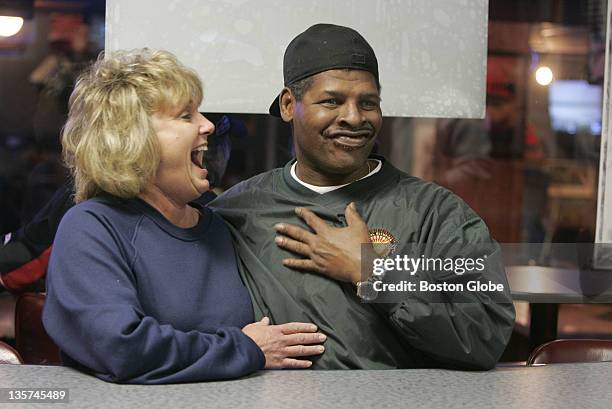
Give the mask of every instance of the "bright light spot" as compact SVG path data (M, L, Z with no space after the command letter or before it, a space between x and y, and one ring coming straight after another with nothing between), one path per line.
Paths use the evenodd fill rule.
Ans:
M553 78L553 73L551 69L546 66L542 66L537 69L535 74L537 83L543 86L547 86L548 85L552 82Z
M4 16L0 16L0 36L7 37L12 36L16 34L20 31L22 27L24 22L23 18L19 17Z

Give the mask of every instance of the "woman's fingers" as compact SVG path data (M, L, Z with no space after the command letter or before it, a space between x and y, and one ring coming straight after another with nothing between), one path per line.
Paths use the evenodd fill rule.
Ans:
M308 368L312 366L312 362L307 360L299 360L290 358L286 358L281 361L280 367L283 368L292 369L299 369Z
M290 323L280 324L279 326L282 333L286 335L294 334L299 333L313 333L317 331L317 326L310 323L292 322Z
M321 343L325 341L327 337L321 333L297 333L295 334L287 335L285 339L286 339L287 345L312 344Z
M265 368L290 368L299 369L308 368L312 365L311 361L294 359L291 358L318 355L323 353L325 349L321 343L326 340L326 335L317 332L317 326L311 323L293 322L274 326L268 328L274 330L275 345L271 352L266 354L267 363Z
M320 345L308 346L310 345L293 345L285 348L285 353L287 357L296 357L317 355L322 354L325 350L324 346Z

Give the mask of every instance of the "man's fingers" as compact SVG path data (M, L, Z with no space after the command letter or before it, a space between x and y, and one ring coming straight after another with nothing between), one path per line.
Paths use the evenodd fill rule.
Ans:
M318 329L316 325L309 323L296 322L292 322L278 325L282 333L286 335L294 334L299 333L315 333Z
M277 236L275 239L275 243L280 247L290 251L294 253L309 257L311 253L310 250L310 246L301 242L292 239L288 237L282 236Z
M347 222L347 226L360 225L358 224L365 225L364 221L361 217L358 211L354 202L352 202L346 207L345 212L345 217Z
M308 367L312 366L312 362L307 360L299 360L290 358L287 358L283 359L280 365L282 368L295 369L310 368Z
M305 259L287 258L282 261L284 266L295 269L306 270L313 272L320 272L319 267L310 259Z
M314 333L298 333L287 335L285 338L285 342L289 345L297 345L302 344L304 345L321 343L325 341L327 337L321 333L316 332Z
M298 226L293 225L284 223L279 223L274 226L278 232L283 234L303 243L310 244L312 240L315 236L314 234Z
M328 227L326 223L314 213L306 208L299 207L295 209L295 213L307 223L314 231L318 233L325 230Z
M325 349L322 345L309 346L305 345L296 345L290 346L284 349L287 357L296 357L307 356L318 355L323 353Z

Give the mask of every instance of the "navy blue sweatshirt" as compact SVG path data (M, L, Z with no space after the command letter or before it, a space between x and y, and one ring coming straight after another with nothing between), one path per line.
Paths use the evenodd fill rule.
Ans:
M258 346L240 330L243 326L253 321L253 309L247 290L239 278L231 237L222 220L207 208L199 208L202 214L199 223L193 228L183 229L172 224L153 208L140 199L126 200L105 196L86 201L70 209L61 221L55 240L47 277L47 296L43 317L44 328L61 349L67 363L87 369L102 379L115 382L154 384L232 378L248 374L264 366L265 358Z

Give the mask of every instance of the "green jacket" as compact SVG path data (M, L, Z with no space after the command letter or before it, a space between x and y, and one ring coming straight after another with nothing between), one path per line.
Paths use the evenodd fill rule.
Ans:
M494 366L508 342L514 323L514 313L499 247L490 237L485 223L460 199L446 189L400 172L381 157L374 157L384 162L378 173L326 194L318 194L299 184L290 175L291 162L284 167L258 175L235 186L210 204L228 222L236 244L239 268L253 301L256 319L269 315L273 323L312 322L328 337L325 352L313 361L313 368L326 369L362 368L367 369L438 367L473 369L488 369ZM351 201L355 202L358 210L370 229L382 228L390 232L397 241L396 254L404 254L416 243L427 252L424 256L433 257L440 247L432 244L453 243L450 247L460 254L448 254L448 246L439 256L471 256L475 254L461 254L461 248L487 248L488 268L476 278L489 279L505 284L502 302L491 302L485 294L472 294L458 302L435 302L415 296L396 303L363 303L356 295L354 286L349 283L340 283L315 273L292 270L282 265L282 259L296 256L276 246L274 239L276 235L273 225L282 221L308 228L293 212L296 206L308 208L332 225L345 227L344 210Z

